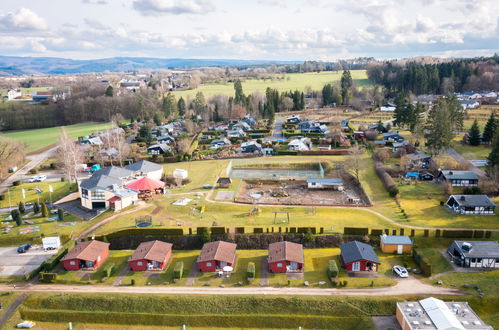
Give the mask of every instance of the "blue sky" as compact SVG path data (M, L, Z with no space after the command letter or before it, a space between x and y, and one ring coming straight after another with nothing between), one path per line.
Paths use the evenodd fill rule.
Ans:
M121 56L259 59L286 60L331 60L361 56L372 56L378 58L396 58L431 55L445 57L479 56L492 54L499 51L499 0L348 0L342 1L310 0L121 0L3 0L0 15L0 55L51 56L83 59Z

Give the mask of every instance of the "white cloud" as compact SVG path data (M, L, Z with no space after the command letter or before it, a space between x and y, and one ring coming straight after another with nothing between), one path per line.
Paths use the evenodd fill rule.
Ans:
M0 30L12 32L36 31L40 31L48 29L48 26L45 20L34 12L26 8L22 8L15 12L10 12L4 15L0 15Z
M207 0L133 0L133 8L138 11L143 15L154 16L165 14L204 14L214 10L215 8L211 2Z
M108 4L110 2L107 0L82 0L82 3L87 4L104 5Z

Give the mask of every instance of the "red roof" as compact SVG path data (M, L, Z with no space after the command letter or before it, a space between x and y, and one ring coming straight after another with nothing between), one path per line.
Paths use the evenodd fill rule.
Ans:
M126 188L142 191L151 191L164 187L165 183L161 181L155 180L147 177L143 177L143 178L137 180L126 185Z
M117 196L115 196L111 197L109 200L108 198L108 202L112 203L120 200L121 198Z

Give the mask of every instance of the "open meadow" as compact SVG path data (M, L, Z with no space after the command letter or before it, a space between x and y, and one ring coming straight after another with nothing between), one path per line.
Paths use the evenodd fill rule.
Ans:
M341 80L342 71L336 72L327 71L329 72L321 72L281 74L276 74L274 79L246 79L242 81L243 90L245 94L250 94L258 91L264 94L267 87L277 89L282 92L292 90L297 90L304 91L308 86L315 90L321 90L324 85L328 83L337 83ZM193 98L197 92L203 92L206 98L217 94L221 94L229 96L234 96L234 83L209 83L200 85L197 89L181 91L175 91L174 93L177 98L182 97L189 97ZM370 86L372 83L368 80L367 75L365 70L351 70L351 74L355 85L359 87Z
M31 153L49 146L56 143L61 131L59 127L52 127L48 128L4 132L0 133L0 136L3 136L15 139L25 143L27 146L26 152ZM72 138L77 138L91 133L110 128L110 123L82 123L79 124L64 126Z

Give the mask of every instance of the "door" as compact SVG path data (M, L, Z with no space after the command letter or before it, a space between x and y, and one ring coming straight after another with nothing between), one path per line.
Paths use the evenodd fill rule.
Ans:
M352 265L352 271L360 271L360 262L354 262Z
M297 270L298 268L298 264L295 262L291 262L290 265L291 270Z
M402 254L403 252L403 245L397 245L397 254Z

